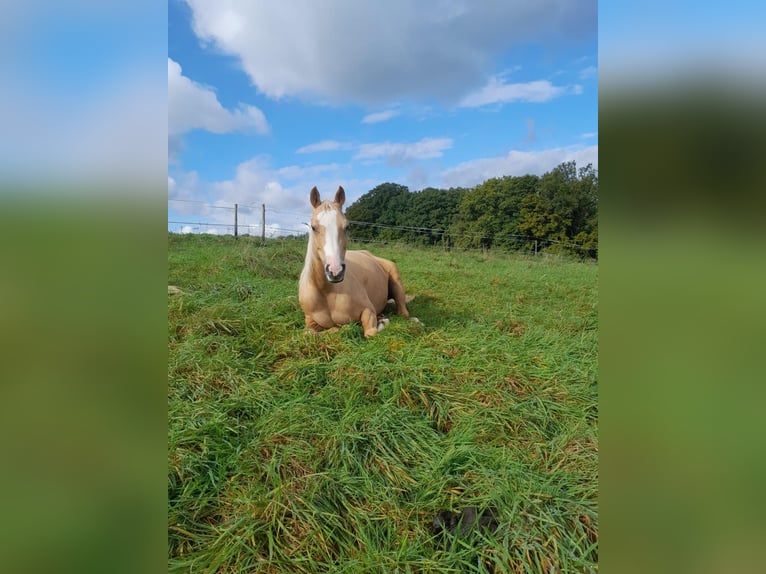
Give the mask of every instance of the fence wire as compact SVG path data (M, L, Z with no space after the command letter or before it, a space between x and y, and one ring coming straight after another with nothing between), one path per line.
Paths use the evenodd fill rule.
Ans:
M438 247L449 242L449 249L464 249L451 243L454 238L468 238L476 241L506 239L512 238L536 245L534 250L524 247L506 248L495 245L491 248L524 253L537 254L547 245L553 244L572 249L577 249L592 257L597 257L599 248L560 240L516 234L490 234L478 232L453 232L448 229L413 226L395 225L349 220L352 229L349 240L361 243L384 244L395 242L413 243L407 237L377 238L369 238L361 236L354 236L353 226L359 226L441 236L441 243L436 242L431 246ZM243 222L231 223L200 221L168 221L168 225L183 225L182 229L168 229L172 233L209 233L213 230L224 229L223 234L240 235L258 235L269 237L303 236L308 233L309 222L301 222L303 229L290 228ZM307 213L258 205L239 204L230 206L183 199L168 199L168 202L190 203L213 209L223 209L242 214L250 214L256 209L260 212L270 213L300 217L307 217ZM418 245L431 245L418 242Z

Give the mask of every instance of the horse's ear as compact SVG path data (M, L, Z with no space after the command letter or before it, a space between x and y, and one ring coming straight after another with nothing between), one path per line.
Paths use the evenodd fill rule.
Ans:
M339 186L339 187L335 195L334 202L340 207L342 207L344 202L345 202L345 192L342 186Z
M318 190L316 186L315 186L311 189L310 196L310 201L311 205L315 208L318 207L321 202L320 195Z

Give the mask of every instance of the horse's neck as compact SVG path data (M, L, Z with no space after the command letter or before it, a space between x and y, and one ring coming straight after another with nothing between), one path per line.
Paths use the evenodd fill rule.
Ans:
M326 284L324 277L324 272L321 260L317 255L313 247L313 238L309 232L309 240L303 268L300 279L301 284L307 284L312 285L316 288L321 290Z

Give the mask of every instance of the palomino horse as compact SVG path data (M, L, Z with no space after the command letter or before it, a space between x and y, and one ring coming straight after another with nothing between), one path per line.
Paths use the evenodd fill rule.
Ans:
M310 193L310 202L313 207L307 253L299 284L299 301L305 315L306 328L317 332L338 327L344 324L357 322L363 325L365 339L373 336L386 326L388 319L378 319L390 298L394 299L398 314L408 318L405 293L397 267L393 262L375 256L364 250L347 250L347 238L348 222L342 211L345 195L344 189L339 187L332 202L322 200L315 186Z

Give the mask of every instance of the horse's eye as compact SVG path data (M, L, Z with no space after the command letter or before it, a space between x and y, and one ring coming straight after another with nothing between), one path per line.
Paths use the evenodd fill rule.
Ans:
M311 228L313 232L317 232L317 227L314 225L312 225Z

